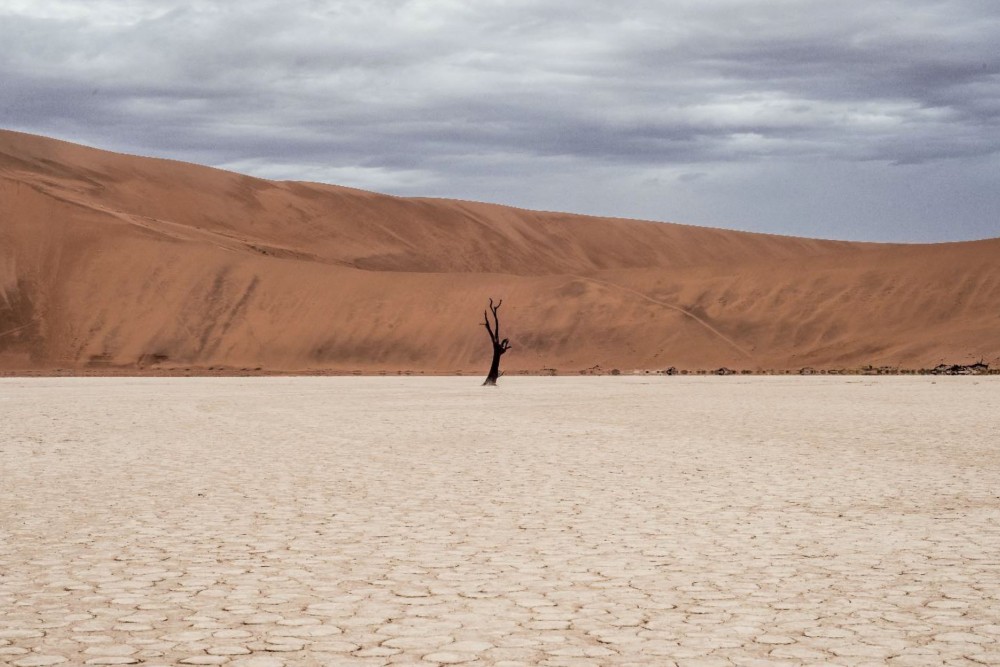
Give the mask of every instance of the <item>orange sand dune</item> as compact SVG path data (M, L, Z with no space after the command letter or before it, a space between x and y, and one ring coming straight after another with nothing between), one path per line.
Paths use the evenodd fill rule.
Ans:
M812 240L657 223L538 212L472 202L398 198L329 185L269 181L184 163L116 154L34 136L0 130L0 371L192 370L481 372L489 365L489 341L479 322L488 296L503 297L502 325L514 346L503 362L508 371L608 369L718 368L769 370L891 365L912 368L980 360L1000 364L1000 240L932 245L884 245Z

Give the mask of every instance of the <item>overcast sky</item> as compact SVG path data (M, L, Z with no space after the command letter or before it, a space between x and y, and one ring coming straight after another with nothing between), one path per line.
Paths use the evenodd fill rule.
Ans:
M337 0L168 1L164 0L0 0L0 126L127 152L198 162L270 178L323 181L390 193L482 200L533 208L630 217L815 237L888 241L942 241L1000 236L1000 2L993 0Z

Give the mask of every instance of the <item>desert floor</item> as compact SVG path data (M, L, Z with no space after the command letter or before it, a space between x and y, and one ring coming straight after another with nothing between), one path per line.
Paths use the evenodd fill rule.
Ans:
M1000 664L1000 378L663 378L504 378L495 390L462 378L0 379L0 663L22 667L57 664L232 665L576 665Z

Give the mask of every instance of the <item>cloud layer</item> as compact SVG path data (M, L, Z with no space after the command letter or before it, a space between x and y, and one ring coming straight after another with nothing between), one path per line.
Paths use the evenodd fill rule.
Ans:
M536 207L835 238L919 241L1000 236L1000 9L993 0L850 0L825 4L802 0L628 0L618 3L551 0L338 0L286 3L263 0L168 3L150 0L5 0L0 8L0 125L126 151L200 162L274 178L326 181L400 194L459 197Z

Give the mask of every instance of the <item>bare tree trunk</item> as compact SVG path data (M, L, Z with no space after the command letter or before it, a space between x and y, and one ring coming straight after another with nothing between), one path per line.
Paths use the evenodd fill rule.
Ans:
M501 339L499 337L500 327L497 312L503 301L499 300L495 306L491 297L489 304L489 311L484 311L484 324L490 337L493 353L491 365L489 372L483 384L485 386L495 386L500 375L499 365L501 356L511 347L507 338ZM490 317L490 312L492 312L493 320L493 325L491 328Z
M495 346L493 353L491 366L488 374L484 382L484 386L495 386L499 376L499 370L500 358L502 353Z

